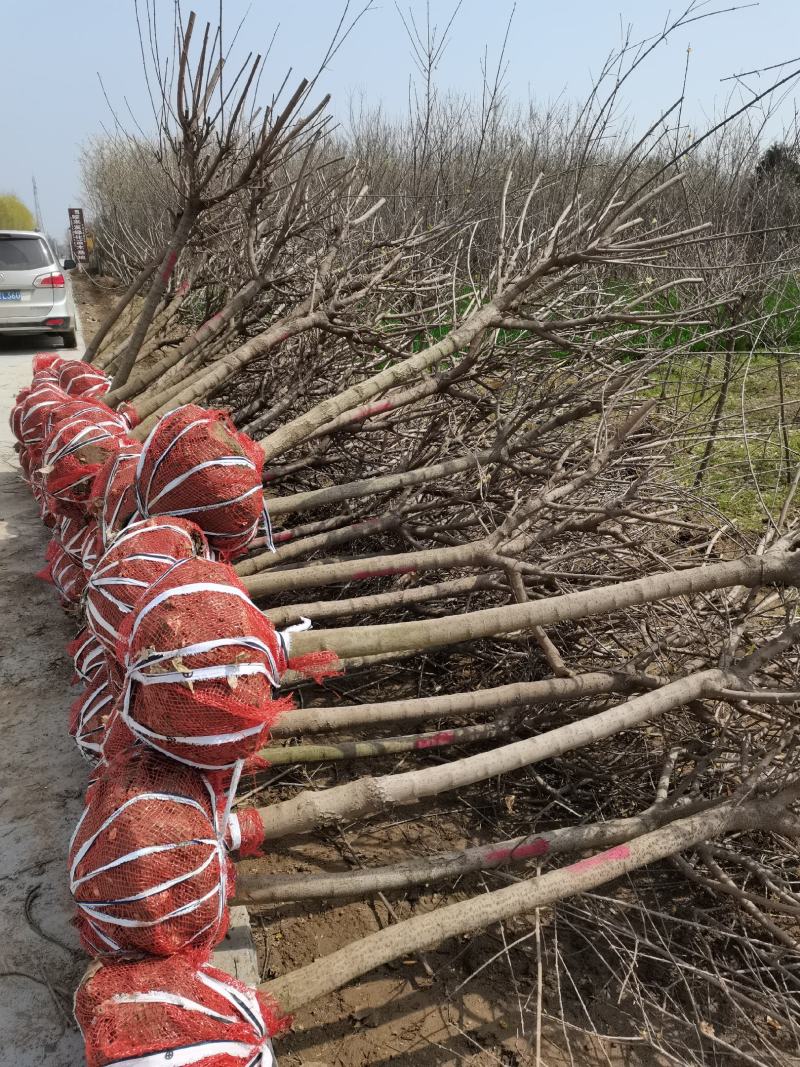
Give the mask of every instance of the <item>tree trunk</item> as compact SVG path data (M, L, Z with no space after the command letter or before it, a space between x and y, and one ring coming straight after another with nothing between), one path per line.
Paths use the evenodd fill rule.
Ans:
M196 208L185 207L157 273L151 284L131 336L125 350L120 359L118 368L112 382L112 390L118 389L127 382L139 351L144 341L159 304L166 290L179 256L188 241L197 216Z
M731 831L769 825L770 807L765 803L751 802L747 804L722 804L715 810L688 817L568 866L502 889L434 910L380 930L289 974L261 985L260 990L272 999L280 1010L287 1014L343 986L373 969L401 957L437 946L447 939L472 932L555 903L562 899L587 892L644 866Z
M159 264L156 260L144 266L100 325L87 346L82 358L84 362L92 364L102 343L131 302L147 281Z
M656 804L637 816L532 833L467 849L435 854L375 868L318 874L291 874L287 875L237 874L235 903L260 904L370 896L389 890L403 890L440 881L453 881L468 873L498 868L564 853L609 847L659 827L678 818L715 805L717 800L706 800L678 806Z
M733 561L653 575L596 589L566 594L524 604L516 604L418 622L406 622L301 632L292 636L292 655L298 656L324 649L334 651L340 659L412 650L419 651L521 631L614 612L637 605L739 585L751 588L769 584L796 583L800 577L800 551L775 550L762 556L752 555ZM281 577L276 574L253 577L249 580L260 594L264 579ZM300 574L323 571L326 567L307 567Z
M508 732L516 717L507 714L487 723L431 732L387 738L306 745L269 746L260 750L258 755L272 767L300 763L336 761L371 758L415 752L422 752L457 745L470 744L496 738Z
M363 777L355 781L327 789L302 793L291 799L259 810L267 841L317 830L323 827L371 815L390 807L415 804L425 799L520 769L633 728L666 712L711 694L723 687L739 681L738 676L721 670L706 670L671 683L599 713L539 735L436 767L380 777Z
M476 713L493 712L500 708L532 706L570 701L604 694L628 692L639 680L622 673L594 672L570 678L549 678L531 682L519 682L493 688L459 693L365 704L305 708L287 712L270 728L273 737L288 737L346 730L363 726L451 717L466 717ZM649 679L653 686L658 684L657 679Z
M221 310L211 317L181 342L174 351L164 358L155 366L142 371L130 379L114 393L113 400L117 402L130 399L144 391L159 379L162 375L198 349L218 336L226 327L235 315L251 304L264 287L264 282L259 279L247 283ZM158 402L150 409L154 410L169 398L165 390L163 395L157 394ZM187 383L184 377L173 390L173 395L185 387ZM145 415L150 414L150 410L145 410L140 414Z
M204 367L191 377L188 385L184 384L180 392L172 394L167 402L160 402L136 429L134 436L143 440L161 416L169 409L202 400L231 375L277 344L291 337L325 323L328 317L322 312L313 312L275 325L262 334L222 357L209 367Z

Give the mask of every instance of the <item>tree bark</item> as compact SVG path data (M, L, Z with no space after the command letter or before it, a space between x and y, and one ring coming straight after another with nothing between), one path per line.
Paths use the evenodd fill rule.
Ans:
M309 631L293 635L292 654L297 656L326 649L333 651L341 658L436 648L466 641L470 641L614 612L637 605L739 585L750 588L787 582L796 583L800 577L800 550L775 550L762 556L752 555L733 561L653 575L614 585L529 602L439 618L435 620ZM249 580L256 586L256 595L262 595L261 583L273 576L259 575ZM309 567L300 572L300 576L326 569L322 567Z
M334 600L323 600L292 604L263 611L265 615L278 629L296 621L301 617L307 617L316 621L348 615L369 614L389 609L402 610L408 607L468 595L478 591L501 587L494 574L490 573L405 589L397 589L386 593Z
M328 319L324 312L313 312L276 324L263 333L223 356L208 368L204 367L191 377L187 386L184 382L181 391L172 395L166 403L161 402L136 429L134 436L143 440L161 416L169 409L198 401L206 397L232 374L246 365L275 345L291 337L325 323Z
M713 806L718 801L707 800L679 806L655 805L638 815L580 826L572 826L532 833L467 849L440 853L376 868L319 874L293 874L287 875L237 874L235 903L259 904L362 897L392 890L403 890L440 881L452 881L466 874L551 857L559 854L607 847L622 843L695 811Z
M159 264L156 260L145 265L119 299L113 308L100 325L87 346L82 358L85 363L92 364L102 343L131 302L147 281Z
M630 729L669 711L717 691L738 677L730 672L706 670L665 685L659 689L633 698L625 703L542 734L436 767L380 777L363 777L353 782L323 790L302 793L291 799L259 810L267 841L291 835L306 833L327 826L377 813L388 807L416 804L425 799L520 769Z
M316 707L289 711L270 728L273 737L287 737L337 731L372 725L466 716L512 707L521 707L563 702L612 693L626 693L639 681L622 673L594 672L570 678L549 678L531 682L520 682L493 688L443 695L347 706ZM657 679L651 679L653 687L658 684Z
M507 714L487 723L391 738L363 740L311 745L269 746L260 750L258 755L272 766L290 765L298 763L337 761L378 757L413 752L422 752L462 744L470 744L495 738L508 732L515 718Z
M131 378L113 394L113 401L118 402L130 399L142 392L155 382L165 373L201 346L216 338L237 313L248 307L264 288L264 282L260 279L249 281L219 312L211 317L181 342L175 349L155 366ZM179 383L176 393L186 386L185 380ZM160 405L166 398L166 394L158 400ZM151 412L145 411L145 415Z
M717 809L683 819L561 869L412 918L378 931L289 974L261 985L260 990L272 999L281 1011L288 1014L306 1004L343 986L371 970L397 958L435 947L447 939L472 932L555 903L559 900L589 891L644 866L731 831L769 825L769 805L723 803Z
M112 383L112 390L119 389L127 381L161 300L166 290L178 258L188 241L197 216L197 210L187 205L184 209L156 275L152 282L127 345L119 361L119 365Z

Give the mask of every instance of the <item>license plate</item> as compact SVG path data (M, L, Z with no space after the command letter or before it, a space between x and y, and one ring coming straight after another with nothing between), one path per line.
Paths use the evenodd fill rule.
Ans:
M0 290L0 302L5 301L21 301L21 290Z

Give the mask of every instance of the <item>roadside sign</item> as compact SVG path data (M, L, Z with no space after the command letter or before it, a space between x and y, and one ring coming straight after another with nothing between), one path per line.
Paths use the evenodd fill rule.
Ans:
M86 235L83 212L82 208L68 208L70 234L73 257L77 262L84 263L88 261L88 256Z

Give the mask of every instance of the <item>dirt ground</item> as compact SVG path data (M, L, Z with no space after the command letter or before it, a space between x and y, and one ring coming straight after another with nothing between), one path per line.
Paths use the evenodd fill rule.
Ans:
M92 278L79 271L74 271L71 275L73 293L81 321L85 337L90 339L105 316L112 308L119 289L114 283L113 279L101 277Z

